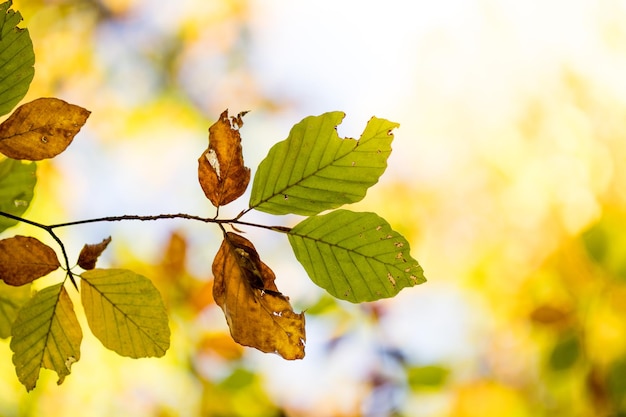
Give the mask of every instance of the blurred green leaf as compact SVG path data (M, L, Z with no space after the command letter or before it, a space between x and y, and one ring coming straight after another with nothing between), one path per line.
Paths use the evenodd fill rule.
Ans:
M559 339L553 348L549 358L549 364L551 369L557 371L562 371L571 368L577 361L580 355L580 342L578 336L573 333L567 333Z
M105 347L114 351L121 355L134 358L163 356L169 347L170 332L168 324L168 318L160 294L150 280L129 270L117 269L92 269L81 274L81 299L89 326L94 334Z
M600 220L584 232L581 236L582 242L590 258L600 265L613 276L621 280L626 280L626 235L622 232L624 223L626 220L626 213L615 211L606 211Z
M420 284L426 281L422 269L416 260L411 257L409 244L404 237L392 230L386 221L374 213L358 213L346 210L337 210L325 215L309 217L300 223L287 234L297 259L302 264L314 283L325 289L333 296L353 302L371 301L394 296L403 288Z
M337 299L333 297L326 293L323 293L321 297L313 304L307 307L306 310L307 315L317 315L322 314L336 310L338 307Z
M72 303L62 283L45 288L40 291L19 311L18 316L12 327L12 338L10 346L14 353L13 360L19 380L29 391L34 388L38 379L40 368L47 368L55 371L59 377L58 384L62 383L65 377L70 374L72 364L80 360L80 346L82 339L82 332L74 311Z
M609 238L605 229L604 228L602 223L598 223L586 231L581 235L583 243L589 255L596 261L600 263L604 261L607 255L609 242L608 241Z
M620 409L624 412L626 412L625 408L626 390L626 357L622 357L611 364L606 377L606 381L608 392L615 409Z
M26 94L34 75L34 65L35 59L33 45L27 29L18 28L17 25L23 20L20 13L10 9L13 1L8 1L0 5L0 115L8 114Z
M450 372L448 368L438 365L428 365L426 366L422 366L412 367L407 370L407 377L409 385L414 389L433 388L437 388L446 383Z
M10 286L0 281L0 338L8 338L11 334L11 326L17 317L19 309L30 299L31 293L31 285L25 285L18 287Z
M317 116L307 117L293 127L287 139L278 143L271 148L266 158L261 162L255 175L250 200L250 207L272 214L289 214L314 215L323 211L359 201L365 196L367 189L376 183L387 167L387 159L391 151L393 136L390 131L400 125L374 117L369 121L359 141L339 138L336 127L346 115L341 112L330 112Z
M21 216L25 212L33 198L35 185L37 180L36 175L36 163L32 162L28 163L24 163L20 161L6 158L0 162L0 211L6 212L17 216ZM0 233L18 222L17 221L0 216Z
M242 389L250 385L255 382L256 378L256 374L246 369L242 368L235 368L233 372L220 383L220 386L225 389L230 391L234 391Z

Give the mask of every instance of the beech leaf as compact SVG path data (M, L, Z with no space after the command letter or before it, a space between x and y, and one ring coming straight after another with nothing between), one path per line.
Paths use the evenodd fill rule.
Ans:
M214 260L212 268L215 277L213 291L215 302L223 309L233 339L240 344L253 347L265 352L277 353L287 360L304 358L305 326L304 314L294 312L287 298L279 292L274 282L275 276L272 270L260 260L258 253L250 241L234 233L227 233Z
M17 316L19 310L31 297L31 285L25 285L16 287L0 282L0 338L8 338L11 334L11 327Z
M13 159L23 159L33 161L55 157L67 148L86 121L89 116L90 112L83 108L55 98L41 98L19 106L0 126L0 152Z
M46 275L60 267L60 264L54 250L33 237L19 236L0 240L0 278L9 285L18 286L26 284Z
M336 128L346 114L338 111L305 118L292 128L287 139L276 144L271 148L267 156L260 164L254 178L250 200L250 207L271 214L289 214L312 215L350 203L358 202L366 195L367 189L376 183L387 167L387 159L390 154L393 137L391 130L399 126L399 124L375 117L371 118L359 140L339 138Z
M10 346L14 353L13 360L18 378L28 391L34 388L38 379L40 367L55 371L59 376L58 384L62 383L65 377L70 374L72 364L80 360L80 346L82 339L82 332L74 311L72 303L62 283L42 289L20 310L12 328L12 338Z
M198 160L198 176L200 184L207 198L217 207L230 203L241 196L245 191L250 180L250 169L244 166L240 134L239 130L243 125L242 117L246 112L239 113L236 117L229 117L226 109L220 116L218 121L209 128L209 146L202 154Z
M8 1L0 4L0 115L8 114L26 94L34 75L34 67L35 57L32 42L27 29L18 28L17 25L23 20L20 13L10 9L12 2Z
M93 333L105 347L123 356L134 358L163 356L169 347L170 331L165 307L158 291L149 279L132 271L121 269L92 269L81 274L81 298L88 324Z
M28 163L24 163L20 161L6 158L0 162L0 211L15 215L20 216L25 212L33 198L34 187L37 181L36 174L36 163L32 162ZM5 217L0 217L0 232L16 224L17 220L10 219Z
M357 303L395 296L401 289L426 282L422 269L416 260L411 257L409 244L406 239L392 229L386 221L374 213L358 213L346 210L336 210L325 215L309 217L294 227L287 235L298 261L302 264L314 283L323 288L335 297Z
M86 270L94 269L97 261L99 257L106 248L111 241L111 237L108 237L101 242L97 244L85 244L81 251L77 262L80 267Z

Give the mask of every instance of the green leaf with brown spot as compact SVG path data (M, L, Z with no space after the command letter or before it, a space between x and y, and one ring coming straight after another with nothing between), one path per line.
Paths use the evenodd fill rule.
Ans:
M374 213L358 213L346 210L337 210L325 215L309 217L294 227L288 234L289 241L299 262L303 265L312 281L335 297L357 303L395 296L401 289L426 282L422 269L416 260L411 257L409 244L405 238L393 230L386 221Z

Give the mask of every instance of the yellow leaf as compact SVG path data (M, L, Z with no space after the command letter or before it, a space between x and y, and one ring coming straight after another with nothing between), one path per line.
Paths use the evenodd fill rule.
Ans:
M0 278L6 283L10 285L17 286L24 285L44 276L60 267L60 263L53 249L34 238L23 236L16 236L14 237L0 240Z
M0 152L13 159L22 159L34 161L53 157L64 151L84 124L89 116L90 112L83 108L55 98L40 98L19 107L0 125Z
M102 253L106 248L111 241L111 237L108 237L98 244L85 244L81 251L77 262L80 267L86 270L94 269L96 265L97 260Z
M264 352L278 353L285 359L300 359L304 357L305 328L304 314L294 312L287 298L279 292L274 282L275 276L271 269L261 261L257 252L250 241L233 233L227 233L214 261L212 269L215 277L213 293L216 302L223 310L233 338L237 342L243 345L254 347Z
M65 377L70 374L72 364L80 360L80 346L82 339L82 332L73 309L73 305L62 283L45 288L37 293L20 311L17 318L12 327L12 338L10 346L14 353L13 360L19 380L29 391L34 388L39 376L39 371L42 367L55 371L59 377L58 384L62 383Z
M219 120L209 128L209 145L198 160L198 176L200 184L207 198L217 207L230 203L242 195L247 188L250 178L250 169L244 166L239 128L243 125L242 117L245 113L240 113L235 117L229 117L226 109L220 116Z
M88 324L93 333L105 347L121 355L134 358L147 357L162 357L169 347L170 333L167 316L161 296L150 280L129 270L117 269L92 269L81 274L81 298Z

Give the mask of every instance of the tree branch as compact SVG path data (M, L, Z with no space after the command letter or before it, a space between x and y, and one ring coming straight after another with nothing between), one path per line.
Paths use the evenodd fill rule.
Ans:
M231 219L221 219L192 215L183 213L171 214L147 215L131 215L111 216L60 223L47 225L5 212L0 211L0 216L21 222L47 231L50 235L58 244L60 248L65 262L67 275L74 287L78 290L77 284L71 271L69 260L64 244L54 231L54 229L87 224L105 222L132 221L152 221L168 219L181 219L192 220L201 222L218 224L224 232L224 224L246 226L260 228L281 233L287 233L292 229L282 226L271 226L243 221L239 220L241 216L248 211L244 211L235 218Z

